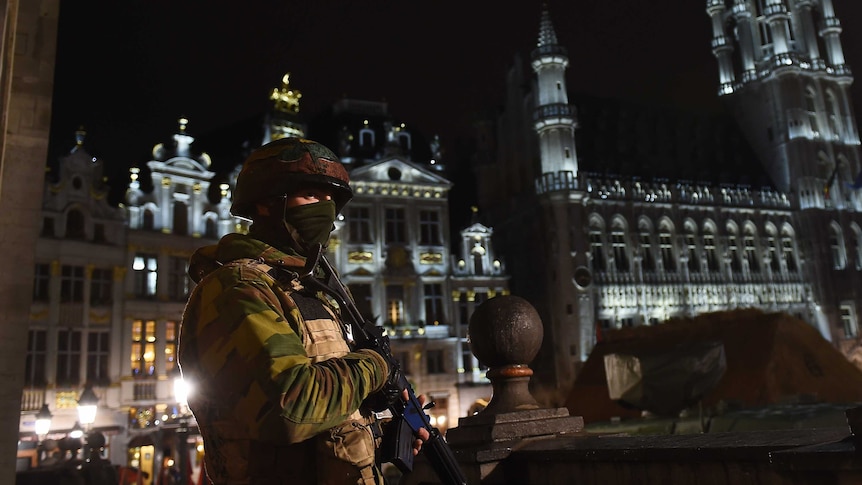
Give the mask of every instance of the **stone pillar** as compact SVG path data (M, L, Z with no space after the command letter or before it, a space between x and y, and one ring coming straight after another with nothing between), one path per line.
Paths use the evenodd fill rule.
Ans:
M529 381L533 372L528 365L535 357L542 345L543 327L537 311L525 299L512 295L506 295L489 299L477 308L469 322L470 348L479 361L490 368L487 374L492 383L493 393L488 406L476 415L460 418L458 426L447 431L446 438L470 484L507 484L504 460L524 443L581 433L584 425L582 417L570 416L567 408L542 408L528 391ZM441 483L421 453L417 458L413 472L402 477L401 484Z
M59 0L0 0L0 115L0 229L0 282L0 378L4 384L0 389L0 406L5 411L0 419L0 483L14 483L17 440L27 338L34 272L34 249L41 222L41 205L50 126Z

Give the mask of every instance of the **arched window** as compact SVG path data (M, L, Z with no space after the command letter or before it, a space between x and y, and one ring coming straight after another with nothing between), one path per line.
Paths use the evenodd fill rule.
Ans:
M663 268L665 272L677 272L677 266L673 244L673 228L669 221L662 221L659 228L659 247Z
M739 251L738 231L735 224L729 223L727 227L727 254L729 261L731 272L736 273L741 272L742 266Z
M769 58L773 53L772 45L773 41L769 23L768 23L764 14L767 6L766 4L766 0L759 0L756 4L756 12L757 16L756 20L759 26L760 40L764 50L764 54Z
M398 133L398 138L397 138L399 145L404 153L409 153L412 147L411 139L410 134L402 131Z
M187 204L181 201L174 201L173 212L173 233L180 235L188 235L188 208Z
M486 252L485 248L481 244L479 241L476 241L474 245L471 249L471 255L473 262L473 275L484 275L484 267L483 262Z
M817 119L817 111L816 94L813 88L809 86L805 90L805 107L807 116L809 121L809 124L813 137L820 137L820 130Z
M645 218L641 218L638 222L638 250L641 260L641 269L645 272L654 272L656 268L655 262L653 236L652 233L652 226L649 220Z
M854 222L851 227L853 236L852 249L852 254L854 262L854 266L856 270L862 270L862 229Z
M778 242L775 227L770 224L766 229L766 249L768 257L768 266L773 274L779 273L781 268L780 261L780 256L778 250Z
M362 128L359 133L359 142L360 147L365 148L373 148L375 145L375 132L366 126L367 127Z
M216 220L213 218L207 218L205 224L205 237L212 239L214 239L218 237Z
M690 273L699 273L701 269L701 261L697 249L697 243L696 228L693 222L689 221L685 224L685 238L686 254L688 259L687 263L688 269Z
M743 239L744 257L747 263L749 272L754 273L760 273L760 261L757 255L756 234L754 227L750 224L747 224L744 230Z
M716 243L715 227L710 224L706 224L703 229L703 239L704 257L706 261L707 269L710 272L718 272L720 269L717 246Z
M837 223L833 222L830 226L829 231L829 238L833 268L836 269L844 269L846 266L846 254L842 231L840 227Z
M630 266L627 243L627 237L625 227L625 223L620 219L615 219L611 233L611 242L614 258L614 265L616 270L622 272L627 272L630 270Z
M607 262L604 248L603 225L601 219L595 218L590 221L589 234L591 261L591 266L594 271L604 272L607 268Z
M798 271L798 267L796 255L796 247L793 233L787 228L783 228L781 236L781 240L783 257L787 271L794 273Z
M834 94L831 90L826 90L826 97L827 119L831 136L837 140L840 136L841 129L840 120L840 109L836 98Z
M154 219L155 219L153 211L148 208L143 211L143 220L142 229L147 230L154 230Z

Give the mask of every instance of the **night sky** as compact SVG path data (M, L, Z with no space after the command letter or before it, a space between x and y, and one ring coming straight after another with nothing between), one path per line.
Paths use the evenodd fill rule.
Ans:
M440 134L445 148L471 134L470 123L475 113L501 105L505 73L517 52L527 58L536 41L541 10L540 1L513 2L516 9L499 0L375 1L288 1L215 2L203 0L129 0L121 2L64 0L61 4L49 163L74 146L74 132L80 124L88 130L86 148L105 162L112 186L125 188L128 166L148 162L152 146L171 137L181 116L189 118L188 133L200 136L263 112L269 106L268 95L290 71L292 87L302 92L302 112L310 117L342 97L388 101L390 114L429 135ZM703 0L549 0L549 9L560 43L568 47L570 62L567 79L569 92L662 104L696 110L719 110L717 64L710 50L711 28ZM832 0L844 30L841 36L850 68L862 76L862 0ZM857 81L852 90L859 117L862 95ZM236 162L213 159L215 168Z

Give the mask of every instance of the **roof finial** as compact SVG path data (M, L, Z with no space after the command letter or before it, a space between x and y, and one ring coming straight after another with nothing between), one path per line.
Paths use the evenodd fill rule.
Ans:
M77 148L82 146L87 133L83 125L80 125L78 129L75 134L76 144Z
M290 84L289 80L290 74L289 72L282 77L282 84L280 88L274 88L269 99L275 101L274 106L276 110L287 113L299 113L299 101L302 95L300 91L290 89Z
M186 130L187 124L188 126L189 120L185 117L180 117L178 121L179 125L179 133L184 134Z

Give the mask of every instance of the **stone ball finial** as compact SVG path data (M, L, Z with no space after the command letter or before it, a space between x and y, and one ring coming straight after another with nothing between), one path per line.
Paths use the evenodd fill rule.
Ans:
M534 359L540 349L543 337L543 328L541 320L535 308L525 299L512 295L502 295L490 299L479 305L471 317L468 325L470 349L479 361L490 368L528 364Z
M505 295L489 299L480 305L473 314L468 325L470 348L478 360L489 368L486 374L492 385L492 398L481 414L490 415L534 409L540 407L530 393L528 387L529 380L533 373L528 364L534 359L540 348L543 337L543 329L540 317L534 307L521 297Z

